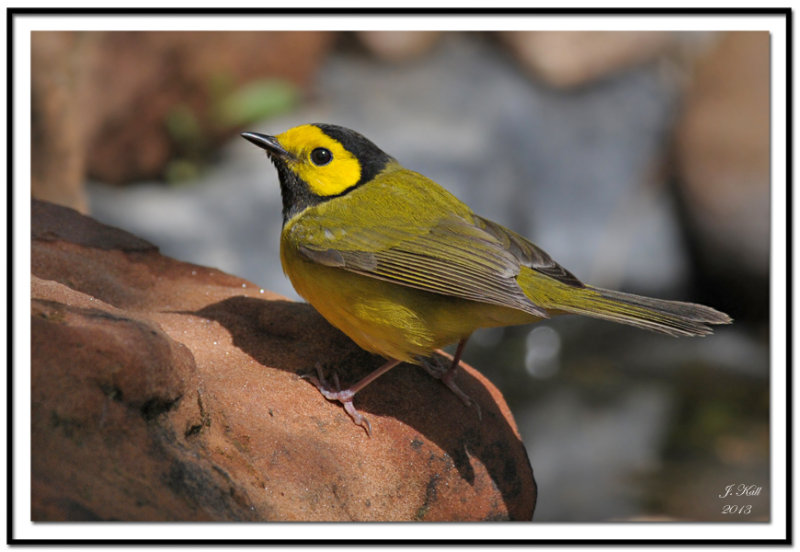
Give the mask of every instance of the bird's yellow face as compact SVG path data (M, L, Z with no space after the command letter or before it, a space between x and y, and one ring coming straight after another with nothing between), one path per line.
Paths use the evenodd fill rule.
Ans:
M389 166L393 159L361 134L340 126L320 123L304 125L290 129L276 136L247 132L241 135L264 150L278 171L282 194L284 223L307 208L339 197L372 180Z
M314 195L322 197L336 196L355 186L361 180L362 167L358 158L344 147L341 142L333 138L316 125L303 125L289 130L275 137L279 144L290 154L285 160L286 167L305 183Z

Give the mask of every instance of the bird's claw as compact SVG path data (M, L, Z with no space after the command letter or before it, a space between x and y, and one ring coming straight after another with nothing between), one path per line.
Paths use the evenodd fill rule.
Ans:
M367 433L368 436L371 437L371 425L368 419L356 410L351 399L347 401L338 401L343 405L344 409L350 416L354 423L363 427Z
M371 436L371 425L367 418L362 415L353 405L353 400L355 393L350 389L341 390L338 374L333 371L333 381L335 390L330 388L324 376L321 365L318 362L315 366L316 375L310 373L301 375L300 377L307 380L312 383L327 400L339 402L355 423L363 427L369 436Z
M316 375L310 372L299 376L302 379L309 381L315 385L319 389L327 387L327 383L325 379L324 375L322 371L322 367L320 363L316 363L314 368Z

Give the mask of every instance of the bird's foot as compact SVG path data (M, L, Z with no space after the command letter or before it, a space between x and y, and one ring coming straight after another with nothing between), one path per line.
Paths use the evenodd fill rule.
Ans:
M306 374L299 377L309 381L316 386L319 391L326 399L339 402L355 423L363 427L369 436L371 436L371 425L368 419L359 412L353 405L353 399L358 389L350 388L341 391L337 373L333 372L334 387L329 386L323 374L321 365L318 362L315 366L316 376L312 374Z

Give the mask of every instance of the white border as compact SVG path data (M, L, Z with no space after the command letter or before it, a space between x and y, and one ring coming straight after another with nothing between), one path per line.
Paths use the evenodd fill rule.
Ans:
M335 16L179 16L18 16L14 18L14 192L14 260L15 400L14 489L14 536L19 539L73 539L92 538L117 539L156 538L173 539L292 539L323 535L325 539L541 539L780 539L786 535L786 444L785 440L786 340L786 198L786 44L785 19L781 16L524 16ZM772 522L768 524L652 524L554 524L532 523L484 524L324 524L324 531L311 532L306 525L274 523L267 525L256 523L224 524L148 524L124 523L85 524L81 523L30 523L30 373L21 367L30 366L30 237L30 147L30 30L338 30L383 29L509 30L766 30L772 33L772 255L771 259L772 321L771 391L772 395L772 459L771 474Z
M30 30L135 30L230 31L325 30L334 31L389 30L500 31L509 30L587 30L626 31L675 30L686 31L767 30L769 15L749 18L741 16L697 16L693 18L677 16L605 16L587 17L546 15L540 16L500 15L496 16L480 15L459 16L445 15L412 16L402 15L378 16L369 15L347 16L300 16L282 15L260 16L253 15L175 16L146 16L130 15L124 17L110 16L79 17L75 16L39 16L30 18Z

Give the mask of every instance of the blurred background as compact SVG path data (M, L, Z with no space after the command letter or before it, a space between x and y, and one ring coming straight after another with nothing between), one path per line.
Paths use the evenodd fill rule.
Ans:
M521 430L539 487L536 521L666 520L769 521L769 427L769 34L765 32L512 32L496 33L374 32L34 32L32 42L33 196L72 207L145 238L175 258L221 269L291 298L298 298L281 272L278 252L281 212L277 175L261 151L237 136L241 129L274 134L304 122L334 122L360 131L407 166L436 180L482 214L532 239L583 280L602 287L709 304L732 315L736 323L707 338L678 340L595 320L563 317L534 325L477 332L466 349L465 360L486 374L504 392ZM758 495L719 499L730 484L762 487ZM749 505L749 514L725 513L725 505Z

